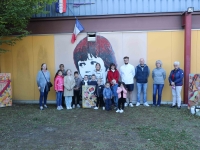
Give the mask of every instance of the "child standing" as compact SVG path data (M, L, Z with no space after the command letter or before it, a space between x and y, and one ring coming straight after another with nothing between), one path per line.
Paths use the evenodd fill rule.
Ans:
M68 109L72 109L71 105L73 93L73 88L75 85L75 81L72 75L71 74L71 70L69 69L65 72L67 72L67 74L64 78L64 92L65 100L66 108Z
M80 98L80 94L81 82L81 78L80 80L78 71L75 71L74 74L75 83L74 90L74 95L72 99L72 107L75 108L75 107L75 103L77 108L80 108L80 103L79 105ZM75 102L76 100L76 103Z
M124 103L126 102L126 98L127 90L125 88L125 83L123 82L121 82L120 85L117 90L119 100L118 103L118 110L115 112L119 113L117 112L123 113L124 111Z
M111 110L111 104L112 92L110 88L110 84L108 81L105 85L105 87L103 91L103 95L105 102L105 108L107 111Z
M93 74L90 81L89 80L89 85L93 85L96 86L97 84L96 76Z
M99 106L102 106L102 109L105 110L105 104L103 98L103 93L104 87L101 83L101 80L98 80L97 83L95 91L95 95L97 96L97 100L96 107L93 109L98 109Z
M118 92L117 94L118 85L115 79L113 79L112 82L112 88L111 86L113 97L115 108L113 109L117 109L118 105Z
M55 76L54 83L54 88L56 92L56 98L57 106L57 110L61 110L63 109L62 104L62 97L64 88L63 84L64 86L64 79L62 74L62 70L58 70Z

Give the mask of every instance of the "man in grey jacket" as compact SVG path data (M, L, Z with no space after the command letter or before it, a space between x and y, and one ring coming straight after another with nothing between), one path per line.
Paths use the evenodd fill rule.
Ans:
M156 63L156 68L152 71L153 85L153 106L157 106L159 107L161 103L162 92L164 85L164 84L166 77L166 73L164 69L162 68L162 64L161 60L157 60ZM156 103L157 90L158 92L158 99Z

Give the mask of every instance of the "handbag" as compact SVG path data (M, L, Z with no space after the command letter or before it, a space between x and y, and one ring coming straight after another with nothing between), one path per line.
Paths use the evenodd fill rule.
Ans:
M42 70L42 72L45 78L47 83L46 86L46 91L50 91L50 88L54 85L50 82L48 82L43 72Z

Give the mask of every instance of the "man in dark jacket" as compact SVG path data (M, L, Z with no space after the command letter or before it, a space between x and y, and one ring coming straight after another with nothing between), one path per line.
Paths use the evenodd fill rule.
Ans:
M141 90L143 90L143 105L145 106L149 106L149 104L147 102L147 87L148 79L150 72L150 71L149 67L145 64L143 63L145 62L143 58L142 57L139 61L140 63L135 69L135 75L137 87L137 101L136 106L139 106L140 104L140 98Z

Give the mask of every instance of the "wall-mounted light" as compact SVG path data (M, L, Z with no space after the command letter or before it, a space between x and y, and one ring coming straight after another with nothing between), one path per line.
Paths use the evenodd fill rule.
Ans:
M188 7L187 12L190 13L194 12L194 7Z

